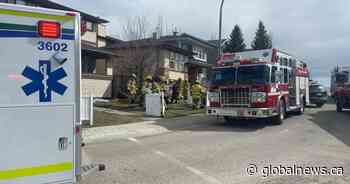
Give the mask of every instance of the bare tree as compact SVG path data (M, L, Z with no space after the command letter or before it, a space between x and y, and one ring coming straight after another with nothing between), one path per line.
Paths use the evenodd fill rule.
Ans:
M123 27L123 32L124 38L129 41L117 47L117 54L123 57L118 61L120 61L116 67L116 72L117 70L119 76L125 80L117 79L119 88L119 94L126 94L126 86L128 78L130 77L133 72L137 76L138 92L140 95L144 84L144 77L147 75L154 76L158 73L159 65L159 51L157 48L157 44L156 40L152 38L148 38L150 31L150 24L145 16L138 16L136 17L128 19ZM160 34L163 27L156 28L157 32L152 33ZM162 25L162 20L160 17L158 25Z
M157 35L160 37L163 36L164 32L164 20L163 16L159 15L158 18L158 22L156 28Z
M124 26L123 27L123 31L124 39L129 41L134 40L136 40L145 39L149 30L150 25L146 17L144 16L135 16L137 17L129 18L128 18Z
M159 15L158 18L157 23L155 29L155 31L153 31L158 33L156 34L160 37L163 37L161 36L172 34L174 31L175 29L177 32L181 31L177 29L175 25L171 25L169 28L169 25L166 20L162 15Z

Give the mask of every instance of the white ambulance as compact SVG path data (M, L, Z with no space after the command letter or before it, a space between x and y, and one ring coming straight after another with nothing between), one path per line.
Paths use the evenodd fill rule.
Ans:
M0 3L0 125L0 184L59 184L76 183L77 179L80 174L80 98L80 63L81 56L80 49L80 13L4 4Z

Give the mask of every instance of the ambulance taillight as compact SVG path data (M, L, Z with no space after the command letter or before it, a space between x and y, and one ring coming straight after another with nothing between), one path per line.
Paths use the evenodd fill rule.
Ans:
M61 34L61 27L60 23L56 22L46 21L39 21L38 26L38 30L40 37L47 38L60 38Z

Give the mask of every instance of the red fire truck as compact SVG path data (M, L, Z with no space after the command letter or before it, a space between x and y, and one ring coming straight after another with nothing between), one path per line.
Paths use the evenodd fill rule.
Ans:
M350 80L349 82L350 74L350 66L344 66L340 67L338 66L332 71L331 80L331 93L334 98L335 98L336 102L336 106L337 112L342 112L344 108L349 108L350 110Z
M275 49L267 49L263 50L256 50L233 53L226 53L220 58L213 70L209 90L207 97L207 114L211 116L220 116L224 117L226 121L230 122L236 119L256 119L263 118L268 119L277 124L281 124L285 118L288 112L295 111L303 115L305 105L309 105L309 74L306 63L285 52Z

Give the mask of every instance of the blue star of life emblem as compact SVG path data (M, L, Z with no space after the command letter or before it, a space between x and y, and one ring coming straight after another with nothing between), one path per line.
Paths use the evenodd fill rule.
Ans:
M22 73L23 76L31 80L31 82L23 86L22 85L22 89L27 96L31 95L36 92L39 92L39 101L42 102L51 102L52 100L52 92L54 92L60 95L64 95L64 94L67 89L67 87L59 82L59 79L60 80L67 76L66 72L63 68L59 68L54 71L51 71L51 65L50 61L46 60L40 60L39 63L39 69L38 71L28 66L26 66Z

